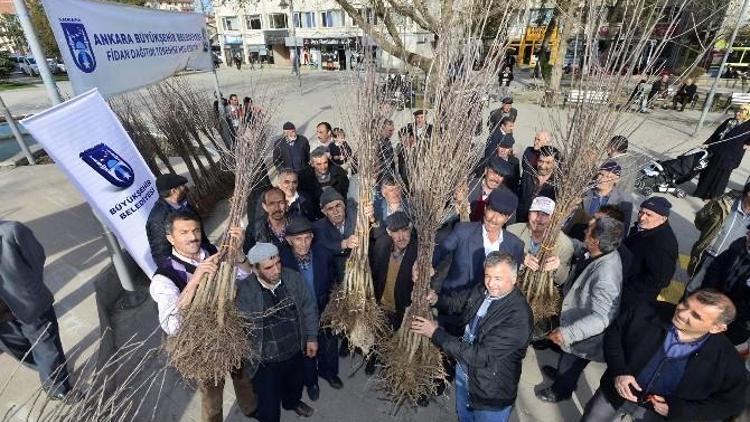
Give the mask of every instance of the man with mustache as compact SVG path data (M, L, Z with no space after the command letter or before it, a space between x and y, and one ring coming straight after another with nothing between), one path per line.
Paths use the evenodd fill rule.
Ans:
M254 222L249 222L246 231L243 251L249 251L255 243L263 242L272 243L280 249L288 247L285 237L287 222L288 203L284 193L280 188L272 187L265 192L262 197L262 207L265 212L265 218L259 218Z
M556 148L548 145L540 148L539 155L535 171L529 171L525 172L520 184L519 195L519 203L516 217L518 222L524 222L528 221L528 215L532 200L538 196L545 196L555 201L555 177L554 173L558 165L560 154Z

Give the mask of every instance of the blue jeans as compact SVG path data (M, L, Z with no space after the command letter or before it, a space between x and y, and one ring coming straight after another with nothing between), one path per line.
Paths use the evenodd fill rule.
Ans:
M472 410L469 406L469 400L468 379L467 374L463 371L461 363L456 366L456 392L456 408L459 422L507 422L513 407L511 406L495 410Z

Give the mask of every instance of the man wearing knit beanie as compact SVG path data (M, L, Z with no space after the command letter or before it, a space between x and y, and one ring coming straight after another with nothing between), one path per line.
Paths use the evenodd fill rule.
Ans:
M678 243L675 235L669 223L669 216L672 205L666 198L654 196L646 199L641 203L637 222L631 230L630 235L622 242L633 253L632 262L623 284L622 306L625 307L646 301L654 301L662 289L668 286L675 272L678 256Z

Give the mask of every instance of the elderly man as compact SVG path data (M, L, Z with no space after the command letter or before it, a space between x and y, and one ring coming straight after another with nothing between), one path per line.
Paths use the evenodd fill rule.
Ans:
M310 150L313 151L320 147L324 147L326 151L330 152L330 148L334 143L333 133L333 129L330 123L324 121L317 124L316 129L316 135L310 142Z
M345 264L352 248L358 247L358 240L354 233L356 227L357 205L352 201L346 202L343 196L331 188L326 188L321 196L320 203L320 208L325 217L317 221L313 225L314 234L317 241L331 253L335 258L338 274L344 274Z
M288 246L285 239L285 232L287 224L287 201L284 192L278 188L272 187L264 192L261 199L261 205L264 212L253 222L249 221L246 230L243 248L244 251L249 251L254 244L259 242L273 243L282 250Z
M299 177L300 181L299 190L305 193L311 200L313 204L319 204L321 194L324 188L330 187L339 192L342 196L346 196L349 186L349 180L345 170L338 166L330 162L330 155L325 147L317 147L311 154L310 162L311 166L300 172ZM316 212L316 219L323 216Z
M168 173L156 178L156 187L159 194L159 198L150 212L146 224L146 232L153 260L157 265L170 256L171 246L166 240L165 224L171 214L181 211L189 211L197 214L187 200L188 190L187 179L179 175ZM210 243L201 224L202 234L202 243L208 248Z
M191 304L198 288L204 277L211 278L218 269L217 256L201 244L202 233L200 219L190 211L180 211L170 215L165 225L166 239L172 247L170 256L161 262L149 285L150 295L157 304L159 323L164 332L171 336L177 332L181 323L182 311ZM223 381L217 384L211 383L200 383L202 415L203 422L223 422L223 389L224 385ZM254 392L246 373L242 368L238 368L231 375L239 407L246 416L250 416L256 407ZM245 278L251 270L246 258L236 259L237 271L237 278ZM241 228L233 228L229 234L241 239L242 233Z
M298 191L298 184L299 176L294 170L288 169L283 169L277 176L276 186L284 193L287 203L287 211L289 216L303 216L310 220L314 218L316 208L318 204L313 204L309 197L305 193Z
M495 110L491 111L488 120L487 125L490 132L494 131L503 118L507 117L513 122L515 122L518 114L518 110L512 107L513 101L512 97L504 97L501 102L501 107Z
M313 414L313 409L301 400L303 387L304 365L303 355L309 359L317 356L319 323L316 302L314 297L299 273L282 267L278 250L275 245L268 243L257 243L248 253L247 258L253 272L250 276L237 282L236 307L252 322L249 337L250 344L256 345L261 354L258 360L253 359L246 369L250 377L258 399L257 409L253 416L261 422L280 422L280 407L294 411L298 416L308 417Z
M541 148L550 144L551 140L551 134L546 131L540 131L535 134L533 145L526 148L523 153L521 161L524 173L536 169L537 164L539 157Z
M273 149L273 163L277 170L280 170L288 168L299 172L306 168L310 159L310 145L308 140L305 136L297 134L295 125L289 121L283 124L283 136L279 139L275 141Z
M594 187L584 194L581 205L574 211L564 230L566 234L574 238L581 240L583 239L583 233L591 218L602 206L609 205L613 205L618 207L622 213L625 227L630 227L630 223L633 211L633 206L630 195L624 192L617 187L622 171L621 166L614 161L608 161L600 167L596 178Z
M418 317L412 322L411 327L414 332L427 337L447 355L457 361L455 376L456 382L456 409L459 422L484 421L504 422L508 420L516 398L522 363L530 340L532 328L532 314L524 296L516 287L517 263L511 255L495 251L487 256L484 265L484 281L470 289L462 290L449 294L438 295L432 290L426 299L445 313L458 314L463 334L454 335L438 325L436 321Z
M514 140L512 136L506 136L501 139L499 143L497 143L494 153L486 156L480 163L475 172L477 177L481 177L486 166L489 165L492 158L496 156L500 158L508 164L510 168L510 173L506 176L504 178L503 184L517 194L518 194L519 184L521 177L521 167L519 159L514 156L513 151Z
M557 167L560 157L560 153L555 147L549 146L540 147L540 154L537 162L536 171L530 171L524 172L520 185L519 192L519 203L516 217L518 222L526 222L528 219L528 214L531 203L536 196L544 196L554 200L555 198L555 177L554 173Z
M291 217L286 233L286 238L290 247L286 250L281 252L281 260L283 268L287 268L298 272L301 276L316 301L319 316L327 305L330 292L339 279L334 259L330 252L314 241L314 237L312 225L304 216ZM338 342L336 337L328 330L321 329L318 334L319 352L314 358L305 357L304 362L304 383L310 400L317 401L320 393L318 382L319 377L327 381L332 388L340 390L343 386L343 382L338 376Z
M564 297L560 314L560 325L546 337L562 349L556 369L548 366L542 368L544 372L554 380L552 385L536 393L537 397L546 402L557 402L571 398L581 374L591 360L604 362L602 334L618 314L619 301L622 287L622 265L617 249L621 241L624 228L622 223L609 217L592 218L586 231L584 243L586 251L579 259L569 282L563 286Z
M376 196L373 204L374 218L376 223L381 226L385 225L387 217L398 211L408 211L408 205L404 196L400 185L391 175L385 175L380 182L380 194Z
M722 334L735 317L735 307L727 296L711 290L698 290L676 306L663 302L642 303L624 311L606 331L604 338L604 352L607 368L601 379L599 388L586 406L582 422L593 422L629 420L638 421L665 421L722 420L740 413L746 405L747 373L741 359L729 340Z
M536 257L540 250L543 241L547 233L556 204L552 199L542 196L538 196L532 202L529 213L529 221L525 223L518 223L508 226L507 231L517 236L524 244L524 256L523 265L533 271L540 270L540 264ZM570 239L563 233L559 231L555 245L553 256L548 257L543 266L543 270L555 271L555 283L562 286L568 278L574 253L574 248Z
M623 306L629 306L645 301L655 301L657 296L662 289L668 286L675 272L678 256L678 244L674 233L669 223L669 218L671 203L664 198L655 196L649 198L642 202L638 216L638 221L624 241L625 246L632 252L632 260L628 277L623 284L623 291L622 298Z
M44 248L28 227L19 222L0 220L0 348L9 353L17 359L34 367L37 371L44 390L51 400L63 400L71 389L66 364L66 360L60 339L58 322L53 305L54 299L51 292L44 283L43 276L46 257Z
M673 109L677 111L677 103L679 102L681 106L679 111L684 111L685 106L688 102L692 102L697 93L697 87L692 78L687 78L685 82L680 87L673 97Z
M694 223L700 234L698 239L693 245L689 264L687 270L688 274L691 278L686 287L686 294L694 291L701 287L706 270L716 257L728 249L732 242L744 235L744 229L750 222L750 182L745 184L742 192L732 191L708 202L695 214Z

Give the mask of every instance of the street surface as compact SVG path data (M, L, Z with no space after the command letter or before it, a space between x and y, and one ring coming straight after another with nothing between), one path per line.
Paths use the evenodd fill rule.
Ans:
M23 221L32 228L47 250L46 282L55 295L62 340L73 368L78 369L95 353L100 326L92 279L110 264L99 227L86 204L57 168L52 165L0 170L0 218ZM236 93L239 97L250 96L258 101L265 95L271 95L279 108L275 118L280 132L282 122L289 120L296 124L299 132L311 138L318 121L328 121L334 126L342 125L347 117L345 95L351 74L343 72L303 72L301 89L288 69L241 70L221 68L219 77L224 94ZM322 379L320 400L312 403L303 397L317 412L308 421L379 421L400 420L434 422L455 420L451 391L431 403L428 408L404 409L394 417L392 406L381 399L373 381L358 370L360 359L345 358L341 362L341 375L345 385L343 390L332 390ZM727 115L710 114L705 129L695 139L691 135L700 111L682 112L656 110L650 114L634 116L628 125L634 132L626 132L637 163L625 171L634 171L645 157L673 157L701 143ZM538 352L530 348L524 363L518 398L511 420L549 422L578 420L585 404L596 390L604 364L592 364L588 366L572 400L555 405L542 402L534 396L534 388L541 383L550 384L542 376L539 368L545 364L556 364L556 355L547 351ZM0 416L12 408L31 406L23 403L39 385L35 371L17 365L7 354L0 354ZM164 386L157 421L200 421L200 395L183 386L172 373ZM671 221L680 245L681 263L675 278L679 281L685 281L686 256L698 235L691 221L703 202L694 198L679 199L668 196L673 205ZM532 142L534 131L550 127L547 118L552 114L559 114L559 108L552 111L522 100L524 87L516 81L513 88L518 94L514 106L520 111L515 132L517 155ZM135 310L115 312L111 317L117 342L122 343L134 333L147 336L156 326L156 305L148 301ZM50 106L43 87L7 91L1 96L15 115L36 113ZM206 220L214 240L221 231L226 215L226 205L220 204ZM225 414L230 421L249 420L242 416L235 405L230 382L225 388ZM750 166L746 160L733 174L730 187L740 188L750 174ZM210 90L212 86L211 74L195 74L187 76L194 85ZM403 111L396 119L397 128L401 127L410 115ZM282 421L300 420L293 412L283 412ZM66 82L59 84L64 95L71 97L70 85ZM696 184L687 182L683 187L690 193ZM20 415L10 420L25 420Z

